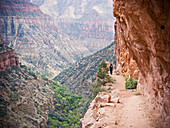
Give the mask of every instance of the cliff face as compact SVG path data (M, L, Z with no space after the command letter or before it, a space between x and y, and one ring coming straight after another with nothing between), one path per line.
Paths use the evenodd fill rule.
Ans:
M20 13L24 12L33 13L35 12L42 13L39 8L38 6L34 5L33 4L28 1L30 0L1 0L1 3L0 8L1 14L5 14L6 13L15 15L19 13L18 11L20 11ZM5 8L6 8L6 11L2 9ZM13 4L16 3L18 4Z
M123 39L122 41L120 30L121 30L119 25L118 25L116 21L115 26L115 48L117 60L116 59L117 63L116 63L117 65L116 66L119 71L123 74L127 76L129 75L134 78L137 79L138 79L139 71L136 63L133 59L133 57L129 52L129 50L126 45L124 41Z
M139 81L140 84L139 87L142 93L149 99L150 103L155 103L160 111L163 118L168 122L170 122L170 79L170 34L169 30L170 26L170 12L169 8L170 6L170 2L167 0L162 1L160 0L145 1L139 0L138 1L132 0L125 1L121 0L114 0L113 7L113 13L116 18L117 23L116 30L117 34L116 38L116 42L118 58L118 62L121 63L129 62L122 66L122 72L128 72L128 70L131 70L131 67L136 68L136 67L140 70ZM130 66L132 61L134 66ZM135 62L131 60L135 60Z
M14 50L11 49L4 45L5 44L0 43L0 72L5 70L6 69L11 69L12 66L15 66L19 67L19 61L17 55Z

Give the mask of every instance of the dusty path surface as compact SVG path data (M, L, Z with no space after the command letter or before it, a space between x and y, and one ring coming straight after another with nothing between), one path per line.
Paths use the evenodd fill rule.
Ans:
M153 107L148 106L146 99L141 95L135 95L136 90L126 90L125 87L125 80L123 76L115 75L111 75L116 79L116 83L112 86L116 86L116 88L120 93L120 104L117 104L114 112L116 116L115 125L116 126L108 126L111 128L117 127L120 128L164 128L162 122L162 121L157 111L152 108Z

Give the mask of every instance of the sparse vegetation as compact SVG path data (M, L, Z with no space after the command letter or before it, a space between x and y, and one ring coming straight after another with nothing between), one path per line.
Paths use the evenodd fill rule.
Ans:
M0 103L1 101L0 110L0 117L7 121L11 118L13 120L12 124L14 127L18 127L17 123L17 120L21 120L23 123L26 119L26 123L30 125L29 126L33 127L33 125L36 127L38 126L37 124L31 124L31 121L25 118L24 119L22 115L29 115L30 117L38 119L37 117L40 116L39 119L43 119L46 115L46 113L50 111L50 107L49 110L45 110L40 107L41 104L45 104L45 106L49 99L53 94L51 90L51 87L47 87L49 81L46 81L41 78L37 77L37 75L25 66L23 65L20 67L14 67L16 66L11 67L11 70L5 70L4 72L0 72L0 91L1 89L0 98ZM12 105L18 103L21 105L24 104L28 104L28 107L30 104L26 101L31 100L31 108L37 109L37 113L32 114L26 109L18 109L21 106L16 107L18 106ZM1 127L3 122L4 123L3 119L0 124ZM52 104L48 105L48 106L52 107ZM18 110L16 112L15 109L17 109ZM17 124L15 126L14 122L15 123ZM9 124L12 122L8 122Z
M116 72L116 75L120 75L120 72Z

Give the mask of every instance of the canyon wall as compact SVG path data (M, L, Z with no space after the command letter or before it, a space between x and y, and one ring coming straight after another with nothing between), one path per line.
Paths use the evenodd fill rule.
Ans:
M85 39L89 38L100 39L105 39L111 41L113 38L113 21L115 20L111 19L107 20L108 19L87 19L83 20L65 19L58 19L57 22L59 26L59 30L63 33L65 33L71 36L78 38Z
M133 58L133 57L129 52L129 50L126 45L124 41L121 37L120 31L120 27L117 23L116 21L115 26L115 45L116 49L115 50L117 59L115 60L117 61L116 66L119 71L124 75L129 76L129 75L135 79L137 80L138 79L139 71L136 63Z
M56 76L62 70L72 63L76 62L78 59L87 55L91 54L91 51L85 46L77 40L65 34L58 33L58 29L57 22L53 18L41 12L39 6L33 4L28 1L18 0L2 0L0 3L0 33L5 44L14 49L15 49L16 54L17 52L21 63L23 63L34 70L43 74L50 77ZM99 49L100 45L98 48Z
M53 77L60 73L61 71L77 61L82 58L96 52L101 49L111 44L113 35L113 16L111 16L111 12L110 8L112 8L111 4L107 2L112 0L99 1L93 0L95 1L85 1L81 2L76 0L76 1L45 0L0 0L0 33L6 45L14 49L20 58L20 62L26 65L36 71L49 77ZM65 15L68 13L74 11L74 15L77 15L81 14L81 17L87 19L79 22L75 18L68 14L69 18ZM96 13L96 16L100 19L95 21L95 17L91 14L91 10ZM109 22L101 18L106 15L109 17ZM100 1L103 4L107 4L107 7L103 8L100 4ZM80 4L83 7L76 6ZM107 9L108 5L110 9ZM87 18L92 18L92 20Z
M57 22L59 26L59 28L62 32L74 37L84 39L88 38L103 39L108 39L109 41L113 40L113 22L114 20L112 14L112 0L85 0L87 1L81 0L78 1L76 0L69 1L65 0L61 1L59 0L31 0L32 3L36 4L41 5L40 8L43 13L47 14L56 19Z
M118 63L123 63L126 65L122 67L121 71L127 73L127 70L131 70L132 67L137 69L132 69L132 75L134 70L139 69L140 73L139 74L139 88L143 94L148 98L150 104L155 104L157 109L159 109L161 114L162 118L170 124L170 64L170 30L169 32L170 24L170 1L166 0L150 0L152 1L146 0L147 1L139 0L126 0L128 1L120 0L114 0L113 7L113 14L116 18L116 43L118 59ZM131 66L131 61L132 62L134 66Z
M22 68L12 67L12 70L7 70L5 71L6 72L0 73L0 82L1 86L0 91L0 126L2 128L25 128L23 127L30 128L46 128L47 126L48 119L48 115L54 108L53 103L54 97L54 93L49 82L42 79L29 71L28 72L26 67Z

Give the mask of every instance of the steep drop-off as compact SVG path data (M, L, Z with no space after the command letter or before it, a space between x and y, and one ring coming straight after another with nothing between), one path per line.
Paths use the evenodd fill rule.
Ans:
M7 73L1 73L0 76L0 82L1 86L0 93L0 102L1 100L0 107L0 127L4 128L7 127L15 128L18 127L29 127L27 128L36 127L40 127L45 128L47 125L49 111L53 109L53 101L54 93L52 90L48 81L46 81L27 70L26 66L25 68L12 67L12 71L6 70L5 72Z
M164 119L170 124L170 64L170 30L169 32L170 24L170 9L169 11L170 3L168 0L154 0L150 1L148 0L144 1L140 0L129 0L125 1L121 0L114 0L113 7L113 13L116 18L117 24L116 30L117 34L116 38L118 61L121 66L123 62L124 64L121 69L122 73L126 72L131 71L131 75L137 68L140 70L139 81L139 88L142 93L148 98L150 104L155 104L157 109L159 109L162 117ZM132 68L138 67L131 70L131 66ZM134 67L130 64L133 63Z
M104 60L113 64L117 63L116 62L116 58L114 50L114 45L113 43L107 47L106 48L101 50L94 54L84 58L80 60L70 67L62 72L57 76L53 79L57 81L58 81L62 84L66 85L70 90L71 91L75 93L80 93L80 94L85 96L89 96L91 92L90 91L94 82L96 79L96 75L98 68L98 66L102 60Z
M37 76L30 70L25 66L21 65L19 66L17 55L16 56L15 51L10 48L6 46L0 46L0 51L1 49L0 55L4 57L5 59L0 63L5 63L5 65L1 65L1 67L4 67L0 71L0 127L3 128L8 128L6 127L15 128L19 128L28 127L26 128L38 127L45 128L47 125L49 111L53 109L53 104L54 92L53 92L51 87L49 81L45 80L42 78ZM17 64L12 61L16 60ZM11 63L6 63L6 62L10 62Z

